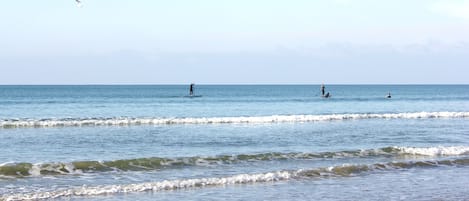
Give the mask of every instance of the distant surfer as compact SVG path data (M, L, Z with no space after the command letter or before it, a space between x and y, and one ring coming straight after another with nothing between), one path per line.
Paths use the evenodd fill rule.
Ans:
M193 82L192 84L191 82L190 87L189 95L192 96L194 95L193 90L195 84Z
M323 83L321 86L321 97L325 98L329 98L331 96L329 92L326 93L325 90L325 86Z
M386 98L390 99L391 97L391 93L389 91L388 94L387 93Z
M321 95L324 96L325 96L325 87L323 83L321 86Z

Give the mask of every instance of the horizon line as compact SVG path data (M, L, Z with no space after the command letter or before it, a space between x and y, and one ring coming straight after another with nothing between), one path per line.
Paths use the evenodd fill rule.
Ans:
M1 84L0 82L0 86L144 86L167 85L189 85L193 83L197 85L256 85L319 85L323 84L328 85L469 85L469 83L385 83L387 84L381 83L200 83L200 84L192 82L186 83L94 83L72 84L56 84L58 83L50 84Z

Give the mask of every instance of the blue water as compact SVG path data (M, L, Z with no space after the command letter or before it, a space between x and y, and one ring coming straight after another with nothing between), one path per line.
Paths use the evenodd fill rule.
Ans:
M188 97L188 85L129 85L91 86L0 86L0 176L0 199L50 198L88 200L155 200L205 200L209 199L246 200L309 200L316 199L333 200L420 199L465 200L469 198L464 192L469 191L469 183L466 178L469 173L469 85L326 85L326 90L332 94L331 99L320 98L320 85L195 85L195 94L201 97ZM185 185L148 188L143 185L162 186L164 181L172 185L182 180ZM272 174L284 170L289 176ZM164 123L147 122L146 119L160 120ZM384 97L389 91L392 96L391 100ZM77 191L85 188L82 193L63 193ZM343 115L363 115L344 118ZM342 118L331 118L331 114Z

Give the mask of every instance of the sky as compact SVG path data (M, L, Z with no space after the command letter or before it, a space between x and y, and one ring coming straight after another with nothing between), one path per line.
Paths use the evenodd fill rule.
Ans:
M185 84L193 82L199 84L439 84L469 84L469 0L290 0L170 0L83 0L80 6L73 0L49 0L41 1L19 0L9 1L5 0L0 7L0 84Z

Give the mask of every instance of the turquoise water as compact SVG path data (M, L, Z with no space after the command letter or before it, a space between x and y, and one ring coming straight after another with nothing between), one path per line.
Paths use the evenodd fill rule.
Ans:
M325 89L333 95L330 99L320 98L320 85L195 85L195 94L201 97L187 97L189 87L180 85L116 86L0 86L0 200L40 199L131 200L220 200L310 200L314 199L335 200L374 200L378 199L405 200L466 200L469 183L466 179L469 173L469 85L327 85ZM389 91L392 95L391 100L384 97Z

